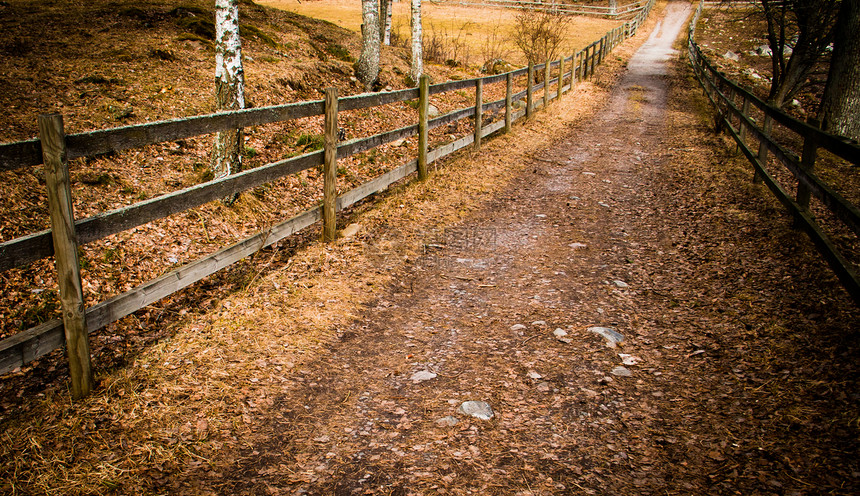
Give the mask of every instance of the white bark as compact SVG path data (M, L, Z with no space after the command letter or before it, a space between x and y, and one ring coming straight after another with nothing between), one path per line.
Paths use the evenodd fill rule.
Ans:
M377 0L362 0L362 16L363 20L362 31L363 44L362 51L356 70L357 76L367 91L371 90L378 80L379 72L380 46L380 34L378 18L378 5Z
M244 74L241 53L241 40L239 34L238 0L216 0L216 60L215 81L218 110L234 110L244 108ZM238 129L217 133L213 153L213 170L215 177L221 177L241 171L242 130Z
M423 35L421 15L421 0L411 0L411 45L412 51L410 73L410 77L416 86L420 78L423 74Z
M383 45L390 46L391 42L390 33L391 35L391 24L392 18L393 0L380 0L380 35Z

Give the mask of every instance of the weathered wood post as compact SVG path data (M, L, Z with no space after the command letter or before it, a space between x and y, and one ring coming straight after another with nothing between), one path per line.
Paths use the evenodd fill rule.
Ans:
M604 35L599 41L600 46L598 50L598 65L602 63L603 62L605 47L605 42L606 36Z
M476 90L474 122L474 147L475 151L479 151L481 146L482 124L483 98L482 94L483 86L483 78L476 79Z
M585 81L587 77L588 73L588 52L590 47L586 46L582 53L581 65L581 69L580 73L581 81Z
M338 93L337 88L326 88L325 93L324 148L324 168L323 231L322 236L324 242L333 242L336 237L336 199L337 147Z
M762 167L766 167L768 162L768 148L766 139L762 139L759 144L758 159L762 166ZM769 136L772 126L772 118L769 114L765 113L763 124L761 131L764 136ZM756 169L753 178L753 183L761 183L763 179L758 169Z
M428 125L429 103L429 76L423 74L419 79L419 105L418 142L418 176L419 180L426 180L428 176L427 157L428 159Z
M582 65L581 61L582 59L582 51L576 51L574 55L574 59L572 65L572 75L571 77L572 81L571 86L573 86L574 82L580 82L582 73L581 69Z
M817 154L817 135L810 130L804 137L803 147L800 166L803 170L809 172L813 171ZM796 198L797 203L804 208L808 208L810 199L810 189L798 178ZM809 122L814 124L814 121Z
M557 99L560 101L562 94L564 75L564 56L562 55L559 60L558 69L557 94Z
M504 132L508 134L511 130L512 120L512 94L513 80L512 73L508 72L506 75L506 84L505 107L505 123Z
M60 114L48 114L37 117L45 169L47 191L57 275L71 382L72 399L80 399L86 397L93 389L93 381L81 279L79 259L71 195L63 119Z
M526 100L526 118L531 118L533 111L533 97L534 75L534 64L530 60L528 67L527 85Z
M544 66L544 84L543 103L543 107L546 108L549 102L550 80L550 59L546 59Z
M748 127L744 119L740 119L740 125L739 136L742 143L746 145L746 140ZM745 96L741 95L742 101L741 112L744 117L749 117L749 100Z

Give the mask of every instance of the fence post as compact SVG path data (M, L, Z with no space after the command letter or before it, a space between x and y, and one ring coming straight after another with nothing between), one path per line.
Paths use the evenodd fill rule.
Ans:
M509 133L511 131L512 117L512 88L513 84L512 77L512 73L508 72L506 75L506 85L505 108L505 133Z
M324 242L331 242L335 240L336 234L336 184L337 162L337 135L338 93L337 88L326 88L325 93L324 147L324 189L323 212L323 231L322 236Z
M597 61L598 65L602 64L605 46L604 39L605 41L606 36L604 35L599 41L600 46L597 52L598 56L598 60Z
M588 54L590 46L586 46L583 53L581 63L582 67L581 74L581 80L584 81L587 79L588 73Z
M766 140L762 139L759 144L758 159L762 166L762 167L766 167L768 159L768 149ZM761 132L764 136L769 136L772 126L772 119L769 114L765 113L763 124ZM761 183L763 179L757 168L753 177L753 183Z
M563 84L564 80L564 58L563 54L560 58L558 68L557 96L557 98L560 102L562 95Z
M543 107L547 108L549 102L550 72L550 59L546 59L544 66L544 84L543 103Z
M572 74L571 78L573 87L573 82L577 82L581 81L581 66L582 52L577 50L574 54L574 59L572 63Z
M527 89L526 114L526 118L531 118L533 111L533 96L534 74L534 64L530 60L528 67L527 85Z
M58 113L38 116L38 125L45 169L48 202L51 224L57 276L71 382L72 399L80 399L85 397L91 392L93 385L90 353L80 271L80 267L71 195L63 119Z
M740 141L746 146L747 126L745 120L741 119L740 118L739 123L740 128L739 133ZM749 118L749 100L745 96L741 95L742 101L741 113L745 117Z
M476 99L474 121L475 119L474 128L474 147L475 151L479 151L481 145L482 123L483 99L482 93L483 87L483 78L476 79Z
M427 179L428 175L427 159L428 157L428 125L429 103L429 76L423 74L419 79L419 99L418 146L418 178L422 181Z
M814 132L809 132L804 138L803 149L800 163L801 169L807 172L811 172L814 168L817 152L817 139ZM810 199L810 189L798 179L796 200L799 205L804 208L808 208ZM809 122L814 123L814 121Z

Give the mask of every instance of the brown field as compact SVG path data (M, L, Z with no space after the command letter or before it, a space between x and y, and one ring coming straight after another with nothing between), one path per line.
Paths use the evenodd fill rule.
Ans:
M479 65L492 58L504 58L516 64L522 64L525 60L511 38L517 11L509 9L487 7L482 8L425 3L422 7L424 20L425 40L434 32L462 42L467 50L466 58L470 64ZM260 0L259 4L287 10L307 16L328 21L350 30L360 32L361 20L361 3L354 0L324 0L300 2L296 0ZM581 16L574 18L570 25L564 52L568 53L582 48L618 25L618 21ZM410 35L409 5L406 1L393 4L392 31L407 43Z

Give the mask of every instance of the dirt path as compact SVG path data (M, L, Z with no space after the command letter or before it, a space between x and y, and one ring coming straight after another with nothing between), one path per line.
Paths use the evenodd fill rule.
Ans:
M400 275L400 283L362 313L325 357L303 368L290 382L264 429L268 439L245 450L229 472L213 484L222 493L257 494L791 494L851 493L858 488L857 427L849 412L856 411L856 312L836 288L808 289L818 280L833 281L814 255L801 255L781 214L753 186L741 191L690 160L727 161L719 152L694 156L703 127L680 100L672 105L672 46L690 11L687 3L670 3L664 19L629 64L629 70L615 88L606 112L538 156L516 184L458 227L427 237L425 254ZM492 420L478 420L457 412L466 400L486 401L495 411ZM593 326L611 327L626 338L616 349L587 329ZM739 179L737 171L728 171L726 181Z

